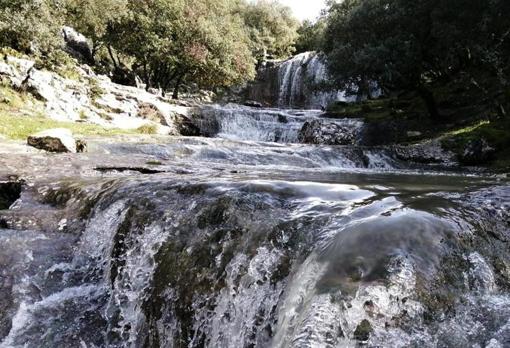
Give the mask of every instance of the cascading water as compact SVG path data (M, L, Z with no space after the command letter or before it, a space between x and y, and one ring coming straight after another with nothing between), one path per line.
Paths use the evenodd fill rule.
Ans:
M357 347L506 347L510 341L510 187L507 179L440 170L452 165L448 156L440 166L405 162L407 147L367 147L359 145L363 130L362 121L325 119L319 111L261 109L229 105L206 107L194 121L207 138L174 137L140 142L90 140L88 155L4 154L0 159L0 343L0 348L34 347ZM13 172L26 181L11 179Z
M330 90L324 89L324 85L328 80L328 74L326 65L322 57L318 54L314 52L306 52L297 55L283 62L275 62L259 71L257 80L248 87L247 94L250 99L282 108L324 109L330 104L337 101L350 102L356 101L359 97L354 95L349 95L343 90ZM371 96L378 96L380 93L375 86L371 92Z
M202 108L200 116L196 117L195 121L202 134L212 137L219 137L234 140L243 140L284 143L301 143L300 135L306 122L318 121L322 124L334 124L341 128L354 140L359 139L363 126L361 121L354 119L328 119L323 117L323 112L315 110L294 110L274 109L254 108L232 104L224 106L210 106Z
M295 56L281 64L278 69L280 91L278 97L278 107L304 107L312 109L321 109L326 107L331 103L335 101L356 101L356 96L346 96L345 91L321 91L316 89L320 84L327 81L327 69L320 56L313 52L306 52Z

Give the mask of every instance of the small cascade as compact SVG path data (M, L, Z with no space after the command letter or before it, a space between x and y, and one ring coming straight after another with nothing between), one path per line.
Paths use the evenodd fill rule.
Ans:
M332 119L324 118L322 112L317 110L294 110L253 108L232 104L224 106L217 105L204 107L195 122L203 135L233 140L257 141L283 143L302 143L304 139L303 132L306 124L312 124L316 127L323 125L333 125L337 129L346 134L346 138L352 139L351 143L355 143L358 139L364 124L360 121L355 119Z
M102 179L81 193L79 186L67 186L63 183L46 191L60 203L58 208L64 216L72 217L81 196L90 207L84 213L85 228L72 228L78 221L69 218L67 233L0 229L0 259L9 266L0 269L0 347L101 347L124 348L153 347L351 347L363 345L371 347L426 347L505 346L510 336L510 295L504 290L509 281L497 268L508 261L506 239L508 235L508 187L482 188L487 182L472 183L477 189L464 195L465 185L453 178L440 184L437 177L351 177L351 184L254 179L241 181L209 180L205 182L189 176L177 177L119 178L107 191L95 192ZM37 188L32 199L41 200L42 188ZM489 231L502 239L487 240ZM491 201L485 206L477 203Z

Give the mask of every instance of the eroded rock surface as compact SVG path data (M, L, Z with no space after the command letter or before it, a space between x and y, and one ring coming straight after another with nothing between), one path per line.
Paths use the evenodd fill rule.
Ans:
M36 69L34 61L8 56L0 64L0 76L11 84L13 88L27 91L43 102L47 116L58 121L84 122L98 125L109 128L134 129L147 125L152 125L156 126L158 134L171 135L180 135L178 121L194 113L194 105L187 103L174 104L170 100L138 88L115 84L108 77L96 74L87 66L76 67L77 78L65 78L53 72Z
M359 128L350 126L348 127L341 124L318 120L314 120L312 121L307 121L303 126L299 134L299 140L303 143L307 144L330 145L350 145L355 144L358 139L359 132Z

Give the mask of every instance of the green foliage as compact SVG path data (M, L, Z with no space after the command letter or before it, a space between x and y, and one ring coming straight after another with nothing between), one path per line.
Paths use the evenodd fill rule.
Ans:
M0 0L0 46L7 46L25 53L31 53L44 54L49 52L60 45L61 41L61 37L60 33L63 16L62 6L60 1L41 0Z
M165 90L173 85L177 91L182 82L195 83L202 87L214 87L229 86L241 82L254 76L254 62L249 49L249 40L243 27L242 19L237 12L237 0L182 0L178 1L168 0L154 0L149 3L142 1L130 0L128 4L128 13L113 25L108 35L109 42L117 51L134 58L133 67L143 78L148 87L158 87Z
M56 73L65 78L75 80L79 80L81 77L77 69L78 62L67 53L59 49L55 49L44 56L36 56L36 62L35 67L38 69L42 69L56 72Z
M317 22L313 23L313 22L307 20L302 23L297 32L299 35L295 45L296 53L301 53L309 51L320 51L323 45L324 32L326 28L326 18L320 18Z
M508 23L503 14L510 12L510 2L502 0L427 0L419 1L397 0L346 0L340 3L332 2L329 9L323 47L328 59L330 73L337 85L345 86L355 93L366 93L369 81L376 81L383 90L415 90L423 97L431 115L438 118L439 114L434 96L428 87L433 82L450 80L460 73L468 73L474 77L480 71L498 76L500 85L508 85L509 48L510 50ZM482 92L489 86L479 86Z
M93 41L95 47L99 47L103 42L108 32L108 28L111 23L114 23L126 14L128 0L66 0L66 24L72 27Z
M275 58L287 58L295 52L294 45L298 36L297 32L299 25L298 21L292 16L291 8L281 5L278 1L262 0L255 2L242 2L240 11L243 17L251 42L251 47L254 54L258 61L264 60L268 56Z

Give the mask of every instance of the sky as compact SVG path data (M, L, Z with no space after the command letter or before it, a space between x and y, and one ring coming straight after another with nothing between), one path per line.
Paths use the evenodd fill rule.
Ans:
M317 18L320 13L321 9L325 8L325 0L280 0L280 2L292 8L296 17L301 20L309 19L312 20Z

